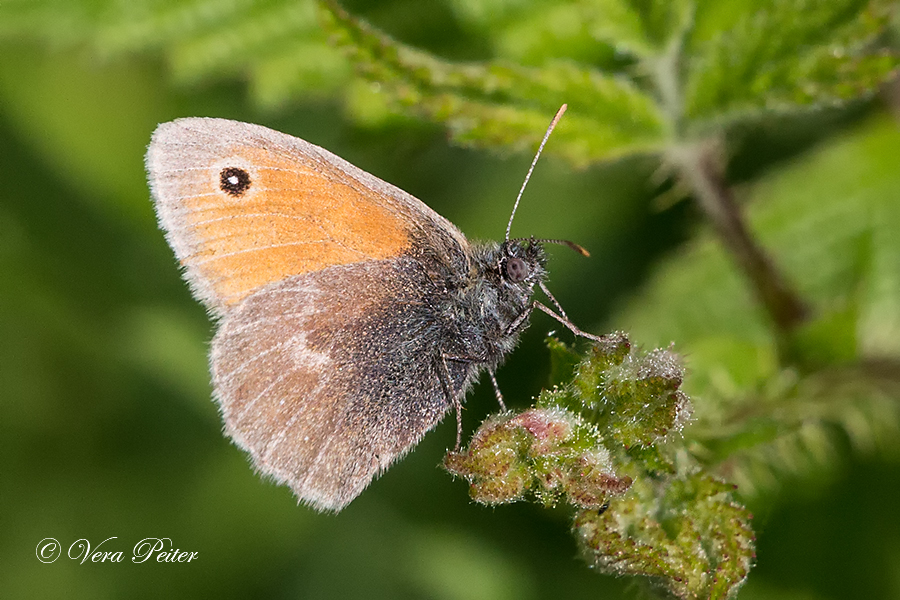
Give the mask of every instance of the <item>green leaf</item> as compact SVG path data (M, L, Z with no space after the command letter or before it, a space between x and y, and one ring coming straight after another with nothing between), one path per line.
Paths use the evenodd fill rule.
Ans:
M321 36L315 36L318 24L314 5L308 2L286 3L279 0L268 0L222 16L215 26L201 31L181 41L172 50L171 59L174 77L187 81L214 73L228 73L241 69L250 61L264 60L274 47L280 47L290 40L303 40L309 45L311 35L321 44L325 39Z
M503 22L495 25L489 32L495 56L523 65L540 66L551 60L568 60L584 65L602 66L611 63L614 54L612 46L594 36L590 22L596 18L596 13L575 2L543 2L524 7Z
M50 0L10 0L0 4L0 38L24 39L38 39L47 44L51 49L58 50L76 43L82 43L93 35L100 17L106 10L109 0L82 1Z
M649 577L677 598L685 599L702 598L719 599L732 598L746 579L754 559L755 536L750 524L751 514L732 499L733 486L704 474L674 478L661 485L648 485L647 481L635 484L625 498L619 499L605 512L579 511L573 526L586 559L602 571L618 575L641 575Z
M693 23L695 8L695 0L631 0L635 5L639 6L645 22L645 29L648 33L648 37L655 41L657 47L664 48L686 31Z
M486 29L508 20L510 16L533 7L535 3L528 0L449 0L449 4L461 21L471 27Z
M641 296L612 322L655 344L675 339L688 357L692 377L685 382L686 392L703 400L695 403L696 424L686 435L699 444L694 450L706 464L722 463L744 493L761 492L778 483L778 472L798 472L835 463L833 429L836 425L860 451L893 448L900 436L900 239L895 233L900 225L896 190L900 188L900 174L895 161L900 152L900 134L892 121L875 121L757 184L748 197L747 211L751 227L812 305L814 317L793 339L799 367L778 364L778 349L766 319L723 249L706 233L687 250L661 266Z
M0 36L43 40L57 48L76 46L106 58L139 51L160 52L170 63L174 79L186 83L227 78L248 81L253 98L262 106L277 107L305 95L343 94L353 115L364 122L406 112L446 125L458 144L533 151L550 117L563 102L571 107L548 149L579 166L632 154L660 153L686 133L720 134L723 125L764 115L850 101L870 94L897 73L898 55L882 43L894 2L886 0L767 0L762 3L698 0L579 0L559 3L548 0L492 0L486 4L457 0L449 2L460 22L495 58L482 62L457 63L398 42L347 13L335 0L150 0L139 2L104 0L12 0L0 4ZM343 54L326 42L330 33L364 77L378 86L372 93L360 93ZM324 20L316 19L316 5Z
M109 1L89 38L85 41L107 56L113 56L128 52L150 48L168 50L173 46L193 37L228 26L240 15L251 11L253 0L230 0L224 3L213 0L154 0L147 2L131 2L125 3Z
M659 51L655 43L649 38L642 16L628 0L583 0L581 4L585 21L589 30L594 38L609 44L620 52L626 52L639 57L649 57L654 55Z
M631 152L653 150L660 146L664 129L662 119L653 100L628 81L569 63L553 63L541 68L520 66L504 62L458 64L442 60L394 41L351 16L337 6L326 3L324 9L327 27L349 51L353 61L366 77L382 86L383 92L398 103L432 119L447 123L455 139L461 143L494 147L532 148L541 138L551 115L565 102L571 109L556 131L551 150L579 164Z
M109 0L58 2L54 0L0 3L0 37L37 37L58 45L91 48L91 53L108 58L139 51L160 51L168 58L174 79L183 83L226 78L247 79L256 100L263 106L276 106L305 93L333 93L350 78L347 61L338 50L330 46L318 20L316 7L312 0L158 0L142 2L116 2Z
M891 78L900 63L898 56L875 43L889 25L893 2L881 0L771 0L739 9L737 21L728 26L723 22L707 41L696 44L688 58L689 70L685 84L685 111L691 120L706 122L720 122L755 116L766 110L788 111L810 106L837 103L873 93L881 84Z
M479 503L494 505L531 498L548 507L563 501L575 508L573 531L587 561L598 569L611 574L645 576L679 598L730 598L744 582L754 559L754 536L748 511L733 500L734 486L701 471L671 431L680 432L690 411L690 400L679 390L684 374L677 357L669 350L639 351L621 334L612 334L592 346L576 367L571 381L542 394L535 406L519 413L507 411L490 417L479 428L466 449L447 453L444 468L470 482L470 496ZM551 350L569 360L570 352L551 339Z
M551 371L550 380L551 385L555 385L569 380L574 376L576 367L580 361L580 356L557 338L550 336L545 341L550 352Z

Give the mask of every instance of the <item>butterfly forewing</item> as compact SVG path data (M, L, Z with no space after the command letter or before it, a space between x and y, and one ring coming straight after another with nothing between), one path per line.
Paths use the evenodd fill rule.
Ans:
M259 126L220 119L187 118L160 125L153 137L146 160L158 217L197 297L219 316L261 287L293 275L315 271L333 265L388 258L417 251L415 246L427 243L443 246L436 250L462 256L466 240L454 226L415 198L322 149L299 139Z

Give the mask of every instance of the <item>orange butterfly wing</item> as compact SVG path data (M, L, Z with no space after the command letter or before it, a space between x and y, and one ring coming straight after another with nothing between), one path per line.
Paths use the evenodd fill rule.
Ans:
M409 252L418 239L439 244L457 256L469 245L455 226L409 194L357 168L320 147L261 126L220 119L186 118L160 125L153 136L147 155L147 167L160 223L184 270L195 295L220 317L256 290L290 276L319 270L328 266L388 258Z
M147 152L147 168L159 220L196 296L222 319L212 344L211 361L215 391L230 437L249 452L257 469L290 486L300 499L321 510L341 510L379 473L408 450L443 416L454 398L462 398L481 367L443 361L444 334L434 302L446 302L447 289L470 275L470 245L455 227L414 197L305 141L255 125L218 119L190 118L159 125Z

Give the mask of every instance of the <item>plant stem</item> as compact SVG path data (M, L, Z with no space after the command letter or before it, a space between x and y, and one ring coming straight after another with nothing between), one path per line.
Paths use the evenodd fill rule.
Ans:
M670 156L721 240L750 281L758 298L774 323L782 340L808 317L810 310L778 270L770 257L749 232L731 188L725 182L718 156L716 144L707 142L673 149Z
M668 157L692 192L722 242L749 279L759 300L774 323L779 341L785 349L791 331L806 320L810 310L777 269L774 262L752 236L746 225L732 191L725 181L718 144L712 138L695 143L685 143L683 103L680 81L682 55L685 29L673 35L665 51L652 65L650 71L669 121L673 140L678 140L670 148Z

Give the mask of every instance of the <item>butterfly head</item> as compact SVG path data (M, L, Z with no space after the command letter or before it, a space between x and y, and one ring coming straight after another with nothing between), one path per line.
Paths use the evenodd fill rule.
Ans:
M536 239L532 238L525 240L508 240L501 244L497 267L500 278L505 284L523 288L529 290L535 285L545 280L547 275L546 266L546 255L542 246Z

